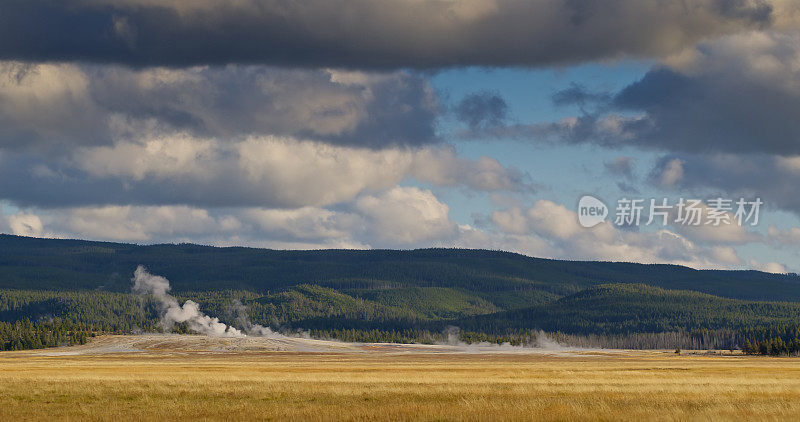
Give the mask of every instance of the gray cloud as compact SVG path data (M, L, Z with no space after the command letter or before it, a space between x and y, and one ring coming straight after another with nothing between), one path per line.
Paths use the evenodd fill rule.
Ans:
M783 209L800 215L800 198L797 194L797 187L800 183L800 160L796 157L785 157L763 154L688 154L684 153L667 155L658 160L651 172L650 179L652 183L663 186L664 174L669 172L676 160L681 163L681 177L670 187L683 195L696 195L700 198L720 197L737 199L742 197L751 200L759 196L765 203L762 209L767 210Z
M591 143L611 148L628 147L690 153L757 153L791 155L800 153L800 77L796 70L800 55L800 32L749 32L730 36L706 43L655 66L640 80L611 95L589 91L578 85L555 94L553 99L558 105L581 105L582 114L555 122L494 127L468 135L475 137L504 137L545 142L574 144Z
M627 132L637 145L676 151L705 152L719 151L738 152L800 153L800 92L786 90L782 83L768 84L737 73L735 68L719 73L687 76L667 68L651 70L641 81L626 88L615 97L615 107L621 110L644 111L644 118L623 121L621 131Z
M504 125L508 116L508 106L503 97L496 93L485 91L469 94L459 102L454 109L455 114L458 120L466 124L472 130L483 130Z
M773 21L773 4L765 0L611 0L600 2L589 0L464 0L458 1L404 0L385 2L366 0L304 0L288 2L277 0L176 0L168 2L152 0L5 0L0 7L0 59L31 61L85 61L146 66L183 66L209 64L254 63L292 66L370 68L429 68L470 65L501 66L534 66L572 63L628 56L659 56L677 51L707 37L731 33L746 28L769 26Z
M554 104L559 106L570 105L577 105L582 108L589 104L606 104L612 99L612 95L607 92L594 92L581 85L573 82L569 88L555 92L551 97Z
M0 62L0 147L31 148L68 144L94 145L111 144L114 140L146 131L184 131L195 136L228 139L250 135L292 136L323 141L334 144L380 148L399 145L421 145L436 142L435 121L438 114L437 98L423 77L405 72L377 73L344 72L329 70L290 70L260 66L201 67L176 70L161 68L134 70L117 66L58 64L27 65L16 62Z
M121 205L164 205L185 204L208 207L262 206L283 208L330 205L351 200L359 194L385 191L408 178L444 187L463 187L477 191L531 191L533 186L527 175L517 169L504 167L496 160L487 157L471 160L458 157L453 147L397 148L373 149L331 145L319 142L272 136L253 137L232 141L193 137L182 132L142 134L140 138L119 141L112 145L75 148L60 155L0 151L0 196L24 206L54 207L116 204Z
M618 156L614 160L605 162L604 165L605 169L611 174L617 176L622 176L628 179L633 178L633 172L635 159L633 157L623 156Z

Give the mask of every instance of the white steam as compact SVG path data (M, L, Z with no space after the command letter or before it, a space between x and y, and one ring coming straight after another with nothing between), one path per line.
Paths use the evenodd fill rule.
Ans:
M513 345L509 342L505 342L500 344L487 342L468 343L461 340L459 327L453 326L447 326L443 333L446 339L446 343L437 343L441 345L452 346L465 353L482 353L502 351L530 351L559 352L589 350L577 347L567 346L558 342L546 333L540 330L536 333L532 344L520 345Z
M262 337L279 338L286 337L282 334L278 333L267 327L257 324L253 324L249 319L247 315L246 308L239 300L235 300L232 306L232 310L236 315L236 322L248 335Z
M195 301L187 300L181 306L176 299L168 293L170 289L169 282L166 278L148 273L146 269L141 265L135 270L133 279L134 285L132 289L134 293L143 294L152 294L161 308L161 325L167 332L177 323L186 323L190 330L206 335L220 337L243 337L246 335L236 328L220 322L218 318L209 316L200 311L199 306Z

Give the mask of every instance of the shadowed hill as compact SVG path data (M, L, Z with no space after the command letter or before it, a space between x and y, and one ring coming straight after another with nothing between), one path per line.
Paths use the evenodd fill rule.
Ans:
M477 328L481 330L505 332L522 329L537 329L577 334L620 334L704 330L728 330L745 331L755 327L771 327L797 323L800 316L800 304L788 302L766 302L731 299L690 291L662 289L641 284L607 284L593 287L548 303L527 308L468 318L458 323L463 328Z
M130 290L130 276L138 264L145 264L152 272L166 276L175 291L230 290L246 290L266 294L301 284L314 284L341 290L369 290L386 288L439 287L471 292L504 309L529 306L544 297L549 299L577 292L587 287L605 283L639 283L670 289L692 290L737 299L800 301L800 278L795 275L780 275L751 271L701 271L674 265L649 265L626 263L562 261L536 258L500 251L454 249L285 251L236 247L224 248L186 244L145 246L104 242L45 239L0 235L0 288L55 290L99 290L125 292Z

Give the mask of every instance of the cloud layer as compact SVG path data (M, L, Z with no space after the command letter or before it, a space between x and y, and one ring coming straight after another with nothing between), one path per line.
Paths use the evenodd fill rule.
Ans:
M789 9L792 2L757 0L612 0L601 2L585 0L398 0L377 2L370 0L176 0L168 2L152 0L5 0L0 15L0 59L32 61L75 60L143 66L182 66L240 63L317 67L375 68L475 66L537 66L574 63L630 56L649 57L674 53L701 40L745 29L784 23L775 16L774 8Z
M378 150L332 145L320 142L273 136L251 137L228 142L211 138L195 138L185 133L155 134L138 139L122 140L112 145L74 148L59 155L46 155L23 152L0 152L0 196L25 206L52 207L89 205L190 205L208 207L260 206L285 208L330 205L351 200L360 194L385 191L408 179L443 187L461 187L480 192L529 192L534 188L527 174L517 169L504 167L497 160L486 157L470 160L459 157L454 147L396 148Z
M412 187L396 187L376 195L362 195L350 203L335 209L320 207L304 207L296 209L273 209L253 207L229 209L205 209L181 206L111 206L66 208L53 211L41 210L39 214L20 212L9 217L12 233L48 237L74 237L76 233L92 239L146 243L190 241L218 245L244 245L275 248L404 248L437 246L503 249L540 257L589 260L607 260L650 263L667 262L699 268L726 268L744 265L733 247L723 245L728 239L707 239L694 233L681 234L667 228L652 232L623 231L606 222L592 229L586 229L580 226L575 212L550 200L540 200L528 207L513 207L494 211L479 227L457 224L449 217L449 207L428 190ZM790 234L779 235L776 231L775 239L792 239ZM0 226L7 223L0 217Z
M798 234L781 226L759 234L734 226L711 230L671 226L649 232L603 224L589 231L579 226L574 212L556 201L528 194L577 188L563 185L542 188L527 172L493 159L495 138L521 139L535 143L625 150L590 165L625 192L652 189L667 192L760 196L772 206L800 214L795 186L800 182L800 6L795 0L397 0L377 2L369 0L6 0L0 7L0 199L12 210L0 215L0 231L33 236L77 237L149 243L183 241L282 248L458 246L505 249L544 257L678 263L698 267L747 266L785 272L784 265L739 258L738 245L756 243L778 247L797 244ZM589 90L578 82L549 96L554 105L575 114L549 122L515 123L517 113L493 87L478 87L449 105L448 93L436 92L432 70L467 66L543 68L630 58L656 62L639 80L618 89ZM479 204L470 221L450 207ZM484 138L488 144L476 147L459 144L465 138ZM659 156L654 165L635 150L650 151ZM515 160L508 149L498 155Z
M470 133L470 137L500 137L572 144L595 144L611 148L631 147L640 149L690 153L762 153L778 155L800 155L800 74L797 70L800 63L800 32L770 32L756 31L736 34L709 41L670 57L656 65L639 80L616 92L594 92L577 85L553 95L554 104L579 106L583 113L554 122L492 127Z
M436 142L435 121L439 113L437 99L424 77L403 72L377 73L345 72L329 70L290 70L261 66L198 67L182 69L159 68L136 70L123 67L70 64L36 64L17 62L0 62L0 147L43 150L66 145L108 145L120 138L147 132L185 132L197 137L210 137L224 140L253 135L289 136L317 140L333 144L380 148L394 146L417 146Z

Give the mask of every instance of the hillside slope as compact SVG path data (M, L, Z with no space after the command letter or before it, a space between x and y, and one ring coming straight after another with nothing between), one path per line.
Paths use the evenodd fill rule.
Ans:
M607 284L593 287L548 303L526 308L467 318L458 323L460 327L480 331L507 332L522 329L537 329L575 334L616 334L649 333L701 330L725 330L746 331L761 327L773 327L795 324L800 320L800 304L789 302L766 302L731 299L691 291L667 290L641 284Z
M499 251L454 249L284 251L236 247L222 248L187 244L142 246L127 244L73 240L40 239L0 234L0 288L11 289L129 291L132 271L140 264L169 279L174 291L246 290L260 294L274 293L300 284L313 284L344 291L392 288L431 287L456 289L481 297L500 309L520 308L578 292L588 287L606 283L639 283L669 289L691 290L736 299L800 301L800 278L796 275L780 275L751 271L701 271L674 265L647 265L627 263L562 261L536 258Z

